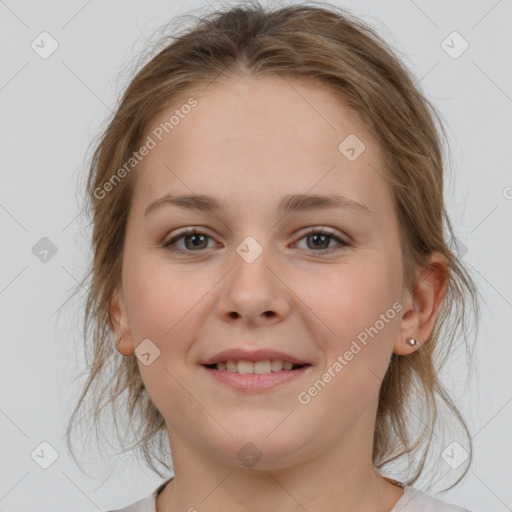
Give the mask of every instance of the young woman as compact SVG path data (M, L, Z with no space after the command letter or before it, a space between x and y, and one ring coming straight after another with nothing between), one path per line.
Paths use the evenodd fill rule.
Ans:
M112 406L116 426L125 419L146 462L160 475L156 461L175 474L149 496L122 510L127 512L224 511L353 511L392 512L462 511L412 486L427 471L426 458L434 448L442 465L441 452L448 447L470 467L471 438L450 438L442 446L431 443L441 401L467 431L466 426L438 379L436 361L454 346L456 328L465 326L469 304L477 308L475 284L450 246L451 227L443 204L443 157L436 113L390 48L366 25L331 5L313 3L268 10L251 1L205 17L168 44L132 80L95 152L88 183L94 250L86 316L93 360L90 376L70 423L68 435L87 394L93 394L94 420L107 405ZM381 473L388 463L408 457L408 466L397 481Z

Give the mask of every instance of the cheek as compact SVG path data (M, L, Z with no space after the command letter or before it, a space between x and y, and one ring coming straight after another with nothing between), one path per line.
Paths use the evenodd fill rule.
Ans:
M129 299L130 319L130 325L135 342L145 338L151 338L159 346L163 335L176 323L180 301L173 299L172 289L162 276L158 268L143 268L127 265L127 273L129 277L125 285L126 295Z
M186 340L193 337L194 325L200 325L208 300L208 294L215 285L215 280L203 272L192 271L192 267L171 265L151 257L140 255L126 260L124 268L124 286L129 303L130 326L137 342L149 337L162 351L177 350L181 345L180 340Z
M205 276L167 264L145 255L135 255L126 259L123 271L125 280L124 287L129 309L130 328L136 346L144 340L149 339L157 348L160 354L148 365L138 362L142 379L149 395L157 408L166 419L194 414L200 416L201 412L188 393L184 392L183 386L187 381L190 368L186 363L188 351L195 339L207 306L205 296L212 286L207 284Z
M335 436L340 429L349 428L355 417L360 417L370 404L378 400L380 384L388 366L399 325L399 314L393 304L398 294L393 270L377 263L368 261L363 264L347 265L321 279L317 276L303 281L304 293L309 287L308 299L304 301L313 312L312 335L322 347L325 359L317 377L309 383L311 387L302 390L311 400L310 404L305 406L310 416L325 417L325 434Z
M371 258L369 253L367 259L360 258L358 262L342 265L334 272L332 268L323 275L302 276L301 285L297 290L297 295L304 298L308 310L312 311L312 335L321 341L326 359L325 363L327 367L331 366L339 356L347 355L350 367L366 366L378 375L386 369L394 341L398 332L400 315L397 311L400 285L400 281L397 277L398 270L392 260L386 261L385 256Z

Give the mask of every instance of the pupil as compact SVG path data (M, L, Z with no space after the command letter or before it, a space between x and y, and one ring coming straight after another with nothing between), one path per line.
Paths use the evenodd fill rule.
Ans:
M318 247L321 245L328 246L328 237L325 235L321 234L317 234L315 235L311 235L308 238L316 240L319 238L323 238L324 240L324 244L321 243L323 242L318 243L314 242L314 246L317 247ZM325 244L325 241L327 241L327 244Z
M194 240L192 243L193 247L197 247L200 245L201 241L200 239L199 243L196 243L197 239L196 241L197 238L202 239L203 243L206 238L204 235L199 234L195 234L193 235L188 235L185 239L185 246L186 244L187 248L190 248L186 242L192 239Z

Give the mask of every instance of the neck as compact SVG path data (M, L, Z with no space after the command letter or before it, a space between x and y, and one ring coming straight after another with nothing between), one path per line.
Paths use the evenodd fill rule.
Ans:
M175 478L168 483L157 499L157 512L174 512L180 510L200 510L210 512L237 511L267 512L272 509L287 512L307 511L312 512L390 512L403 493L403 489L378 473L374 468L370 449L365 452L359 447L372 445L361 442L366 433L359 429L357 442L347 436L347 442L341 445L326 447L320 455L300 459L298 463L284 467L258 469L258 463L252 468L242 468L236 465L224 464L200 451L175 431L168 438L175 441L171 446Z

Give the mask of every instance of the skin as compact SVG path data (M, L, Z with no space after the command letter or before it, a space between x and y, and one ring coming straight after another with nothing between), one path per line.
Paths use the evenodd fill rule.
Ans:
M392 353L407 356L417 349L406 344L408 336L423 342L431 335L447 284L440 273L418 269L420 284L412 293L404 287L398 223L389 189L383 180L384 160L381 149L363 122L331 92L303 80L285 80L279 77L239 77L186 93L199 103L142 161L138 168L125 239L122 281L112 300L112 327L120 353L133 356L135 348L148 337L161 353L148 367L138 361L147 391L166 421L176 477L157 498L157 512L185 511L193 507L203 511L366 511L389 512L401 496L403 490L384 479L372 465L372 448L379 389ZM238 391L216 381L200 366L200 362L222 350L235 347L274 348L310 361L309 375L261 392ZM350 347L353 340L398 301L403 308L306 406L297 401L298 393L307 389ZM335 192L368 205L371 216L336 208L281 215L276 208L283 195L293 193L327 194ZM145 217L144 210L152 201L167 193L210 194L221 202L226 210L215 214L165 205ZM162 245L188 225L209 236L194 249L193 240L179 239L176 244L185 254L175 254ZM352 163L337 149L340 142L353 132L367 147ZM247 236L252 236L264 250L256 260L248 264L235 250ZM320 239L320 249L304 233L310 227L329 227L350 246L343 246L333 238ZM254 467L245 467L236 454L249 441L261 452L261 458ZM179 102L159 114L149 126L147 134L183 103ZM431 255L438 266L447 266L440 254Z

